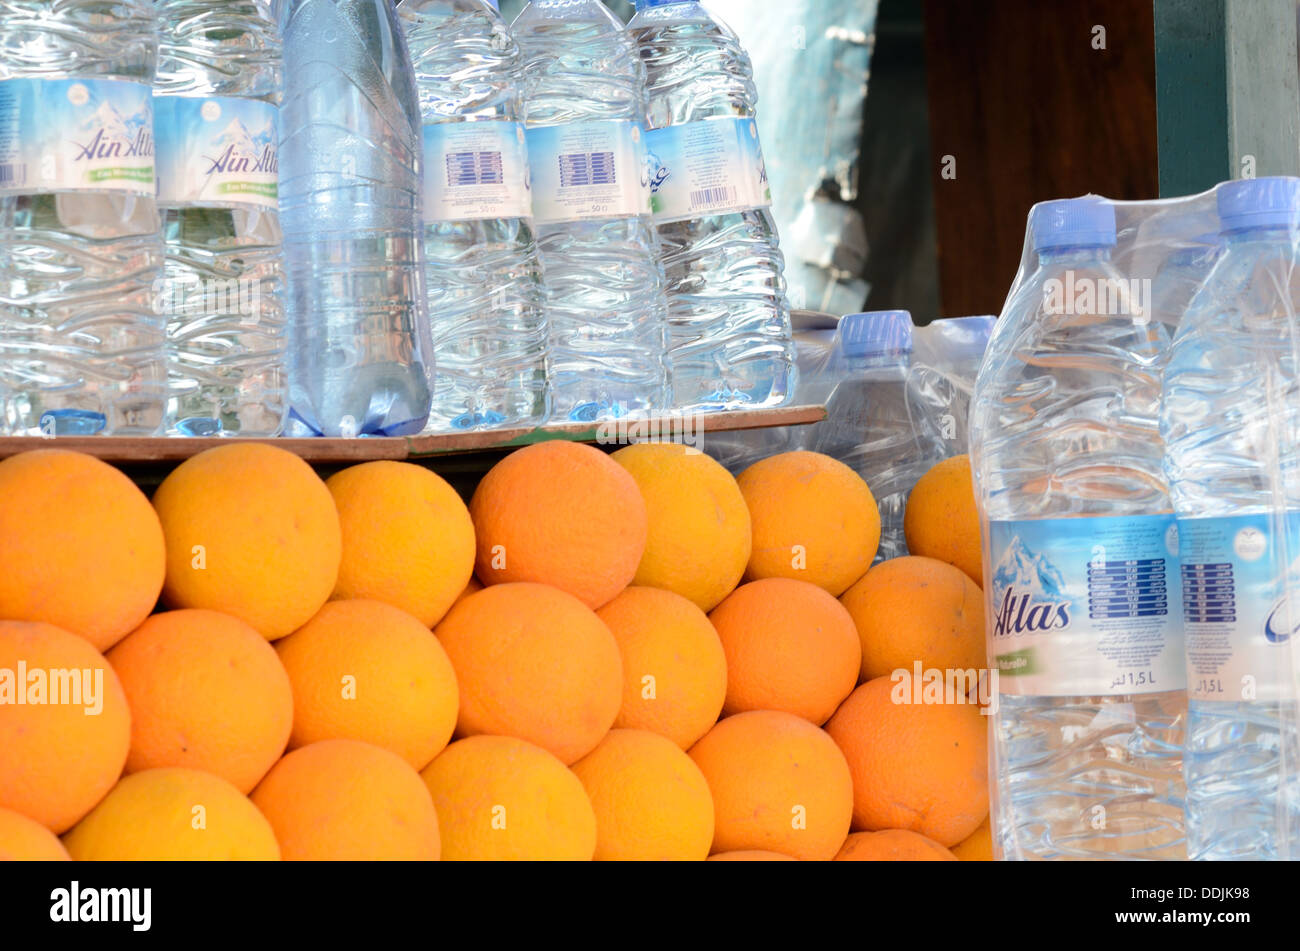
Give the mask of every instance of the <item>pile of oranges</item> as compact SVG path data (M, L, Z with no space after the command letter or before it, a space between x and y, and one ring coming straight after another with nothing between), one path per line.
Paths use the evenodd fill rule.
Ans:
M560 440L514 451L486 474L468 505L432 470L396 461L359 464L322 481L303 460L268 443L234 443L195 455L165 478L151 501L119 470L88 456L54 447L0 461L0 859L934 859L989 858L986 718L973 702L900 702L896 671L983 667L984 641L979 539L966 459L948 460L917 483L905 513L910 556L874 565L881 523L869 486L843 463L808 451L771 456L734 477L706 455L676 444L638 444L610 453Z

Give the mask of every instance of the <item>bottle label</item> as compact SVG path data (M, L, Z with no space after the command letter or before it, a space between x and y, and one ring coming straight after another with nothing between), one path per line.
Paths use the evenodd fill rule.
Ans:
M148 84L112 79L45 79L19 78L0 80L0 194L31 194L75 190L114 191L153 197L156 193L153 118L151 88Z
M1178 527L1173 514L1119 517L1084 517L990 522L989 656L999 672L1001 693L1033 696L1079 696L1140 694L1184 689L1185 683L1182 632L1177 609L1181 602Z
M642 128L636 123L624 119L575 123L528 129L527 144L533 188L533 212L537 224L651 214L650 189Z
M771 192L756 123L752 118L728 117L697 121L646 132L646 143L651 173L652 206L656 222L662 222L743 211L771 205Z
M278 207L278 110L273 104L244 98L159 96L154 103L157 134L159 201L178 205L201 202L251 205L274 209Z
M425 221L446 221L525 218L533 215L525 130L521 123L493 120L436 123L423 126L424 156L423 204Z
M1271 518L1265 514L1183 519L1178 522L1183 554L1182 565L1183 605L1189 699L1232 702L1286 699L1291 665L1289 638L1300 621L1300 603L1293 601L1288 611ZM1288 534L1295 539L1300 516L1291 515Z

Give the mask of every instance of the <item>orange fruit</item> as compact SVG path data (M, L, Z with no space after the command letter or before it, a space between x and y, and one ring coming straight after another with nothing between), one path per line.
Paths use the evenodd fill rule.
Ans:
M994 857L990 823L990 816L986 815L985 819L975 831L965 839L952 847L951 851L960 861L993 861Z
M984 585L980 525L976 504L969 455L959 455L938 463L917 481L907 500L904 516L904 533L910 554L935 558L958 567L978 585Z
M923 835L905 830L883 830L871 832L858 832L850 834L835 857L836 861L955 861L956 857L951 851Z
M843 751L852 772L854 797L853 818L855 830L907 829L926 836L946 847L954 845L972 834L988 812L987 765L987 719L973 703L926 703L894 702L895 683L882 676L858 687L825 726L826 730Z
M191 609L154 614L106 656L121 681L131 712L131 747L125 770L130 773L157 767L185 767L210 772L230 782L243 794L250 792L283 753L292 724L293 702L289 679L270 644L255 630L238 619L211 610Z
M853 788L846 759L827 734L801 717L777 711L750 711L723 719L689 751L704 775L714 800L715 830L712 851L760 850L774 851L804 860L830 860L848 835L853 806Z
M791 856L775 852L763 850L735 850L735 851L716 853L708 857L708 861L798 861Z
M66 861L70 858L61 841L43 825L12 810L0 808L0 861Z
M280 848L265 816L237 788L218 776L199 770L173 767L149 769L124 777L110 793L63 838L70 856L77 861L186 860L279 860Z
M747 581L778 576L811 582L837 597L866 572L874 560L880 537L880 517L874 497L864 481L851 468L823 454L797 450L772 456L748 467L736 478L752 518L752 551L744 577Z
M476 575L486 585L513 582L539 582L569 593L591 608L601 607L632 581L646 545L648 525L645 504L633 476L597 448L564 440L534 444L505 456L482 478L469 504L477 537Z
M308 464L286 450L260 442L240 442L205 450L182 463L161 483L153 499L166 538L167 572L162 598L170 607L214 609L240 618L271 640L287 635L311 618L332 593L340 564L341 538L338 514L329 491Z
M101 652L135 628L153 610L163 583L165 560L162 528L146 497L123 473L91 456L60 449L40 449L21 453L0 462L0 599L0 618L49 623L85 638Z
M648 538L632 584L669 590L686 597L707 613L739 583L750 556L752 542L750 514L736 481L724 467L700 451L675 443L645 443L628 446L612 454L611 458L630 473L638 485L648 513Z
M116 783L126 762L131 736L130 715L120 681L107 660L86 640L54 626L38 622L0 621L0 807L15 810L59 834L80 820Z
M440 853L438 819L428 790L415 770L396 754L368 743L347 739L319 741L289 753L276 764L252 794L252 801L268 818L286 860L437 860Z
M449 741L456 725L459 699L456 675L443 647L431 631L412 615L377 600L330 601L298 631L274 644L293 688L293 722L290 749L329 739L344 738L364 741L395 752L416 770L426 766Z
M585 788L596 815L597 835L596 860L704 860L709 854L714 828L711 792L697 764L671 740L647 730L612 730L593 751L571 767Z
M559 860L586 861L592 859L597 843L597 820L582 784L574 773L550 753L526 741L502 736L477 735L452 743L421 773L438 811L445 860Z
M614 727L651 730L670 739L683 749L688 749L718 721L727 691L726 659L716 630L699 607L681 596L661 589L631 586L596 612L615 636L622 656L623 700Z
M862 649L861 676L864 681L885 676L900 668L911 672L918 661L924 668L978 670L985 666L985 620L983 595L979 587L962 571L947 563L927 557L906 556L879 563L840 597L856 625Z
M622 701L622 666L617 642L603 621L574 596L542 584L516 583L489 586L454 607L435 630L448 654L461 688L457 735L494 734L523 738L556 755L567 766L594 748L613 725Z
M862 653L853 620L846 609L823 589L809 583L782 578L768 578L740 586L709 615L725 650L728 681L724 714L752 710L783 710L819 724L825 722L857 683Z
M461 593L472 575L475 555L474 528L467 507L453 488L437 474L419 465L393 461L376 461L346 468L326 481L338 509L342 533L342 558L333 595L334 599L372 599L384 602L415 616L426 628L435 625Z

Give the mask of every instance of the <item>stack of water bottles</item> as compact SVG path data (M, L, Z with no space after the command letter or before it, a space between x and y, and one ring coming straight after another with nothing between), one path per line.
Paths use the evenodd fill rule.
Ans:
M976 378L997 318L986 315L937 319L922 327L914 328L909 386L913 402L920 407L919 412L934 426L945 447L945 458L966 453L969 447L969 408Z
M914 329L910 314L904 310L847 315L839 323L835 343L808 372L818 389L829 389L826 399L827 418L801 433L802 447L840 460L859 474L871 489L880 513L881 533L876 562L908 554L902 522L908 493L925 472L948 456L937 419L927 413L911 383Z
M402 435L690 411L772 406L788 400L795 379L790 317L757 126L752 68L735 35L692 0L643 0L627 28L598 0L532 0L510 28L486 0L307 0L129 0L113 5L14 0L0 26L0 261L0 434ZM39 37L41 58L19 54ZM94 34L93 56L74 37Z
M1005 858L1281 859L1295 857L1300 829L1295 686L1290 637L1300 626L1297 598L1300 509L1300 324L1300 178L1232 181L1202 195L1165 201L1114 203L1094 197L1037 204L1030 215L1025 260L999 320L975 388L970 445L985 540L990 662L1000 674L1000 705L995 717L993 815L996 851Z
M286 411L285 342L277 194L277 106L280 96L280 45L268 4L125 0L106 13L102 3L9 3L0 30L0 262L0 433L22 435L278 434Z
M881 311L851 314L838 319L807 312L797 314L795 337L799 378L795 399L800 403L826 405L827 418L812 425L768 428L711 435L704 450L735 474L759 460L784 451L807 450L824 453L851 467L870 486L881 516L881 536L876 562L908 554L903 526L907 496L920 477L937 463L966 451L967 417L971 391L993 324L993 317L944 318L918 329L907 311Z

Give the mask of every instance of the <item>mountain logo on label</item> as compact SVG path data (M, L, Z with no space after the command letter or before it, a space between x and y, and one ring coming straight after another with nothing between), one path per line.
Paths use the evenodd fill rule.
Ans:
M265 127L256 134L251 133L237 116L225 128L212 145L221 151L214 157L205 157L209 164L205 172L207 176L244 173L271 175L278 173L277 144L273 125L268 121Z
M1017 535L1004 552L993 575L992 584L998 605L993 636L1004 637L1066 629L1070 624L1071 601L1064 593L1065 582L1059 571L1042 554L1031 551Z
M74 161L98 161L110 159L153 156L154 149L152 132L147 114L124 116L109 101L105 100L80 124L79 133L87 138L87 142L74 142L79 151L74 157Z

